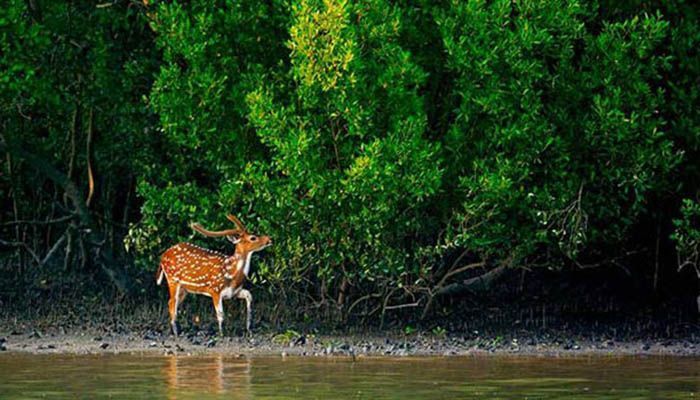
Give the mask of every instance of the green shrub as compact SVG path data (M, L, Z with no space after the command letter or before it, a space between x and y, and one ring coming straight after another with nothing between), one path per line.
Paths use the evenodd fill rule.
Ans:
M126 2L92 4L12 0L0 10L0 144L6 164L0 177L3 243L10 243L10 265L43 265L42 259L59 242L48 264L80 265L85 271L114 273L92 257L112 247L121 265L136 263L135 280L151 274L161 252L179 240L196 240L213 248L224 245L195 237L187 225L194 220L216 229L226 224L224 214L234 212L255 231L272 235L275 245L256 261L254 281L302 315L382 314L424 306L443 290L476 275L511 268L601 265L626 253L640 235L673 220L682 198L695 196L698 188L700 129L700 31L695 7L681 0L662 3L566 1L494 1L279 0L260 2L248 0ZM45 174L50 166L87 194L88 163L93 174L95 192L87 208L95 223L79 221L63 187ZM673 236L682 259L693 259L695 203L685 202ZM27 162L27 152L46 162L44 172ZM93 240L87 229L103 232L103 240ZM46 224L3 221L43 221L66 218Z
M675 229L672 238L675 241L678 254L678 266L679 270L686 268L693 268L700 279L700 203L688 199L684 199L681 209L681 217L673 220Z
M275 237L274 255L258 265L256 278L273 291L285 287L325 299L341 299L341 287L351 284L356 299L369 292L415 299L431 292L430 286L447 284L459 266L445 267L456 260L486 260L486 266L524 267L544 260L549 267L603 258L621 244L647 208L649 196L670 187L668 178L682 158L669 137L667 123L659 109L665 104L664 76L671 68L671 55L665 45L671 27L661 14L638 13L608 21L596 20L597 7L572 1L478 1L409 6L381 1L305 1L262 5L248 1L214 10L200 2L161 4L153 21L164 60L149 100L160 117L160 134L169 149L160 166L146 166L138 191L144 199L143 218L132 234L158 227L159 239L139 241L142 255L153 255L178 236L188 235L187 222L197 219L218 227L227 211L236 212L255 229ZM432 91L431 75L445 82L441 92ZM266 22L265 29L251 22L259 17ZM437 110L446 110L437 123Z

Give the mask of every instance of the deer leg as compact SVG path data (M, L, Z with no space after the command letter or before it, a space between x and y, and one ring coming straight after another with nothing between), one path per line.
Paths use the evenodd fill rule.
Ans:
M219 328L219 334L223 336L223 331L222 326L224 317L224 313L222 301L223 301L221 296L219 295L212 295L212 299L215 310Z
M187 294L187 290L181 287L179 289L179 295L177 299L176 308L175 312L177 313L179 307L183 302Z
M174 336L178 336L176 321L178 304L181 297L181 289L179 283L174 286L169 286L170 292L169 309L170 317L170 321Z
M177 327L175 324L175 318L177 318L177 301L178 293L177 289L180 285L168 285L168 290L170 293L170 298L168 301L168 312L170 315L170 326L173 331L173 335L177 336Z
M248 290L242 289L236 295L237 298L242 299L246 301L246 330L249 335L251 332L252 307L253 298L251 294Z

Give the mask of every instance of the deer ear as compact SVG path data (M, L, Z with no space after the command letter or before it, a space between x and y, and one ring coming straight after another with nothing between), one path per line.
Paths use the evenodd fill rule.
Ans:
M241 238L241 236L237 234L233 235L229 235L225 237L229 240L229 241L235 245L236 244L240 242Z

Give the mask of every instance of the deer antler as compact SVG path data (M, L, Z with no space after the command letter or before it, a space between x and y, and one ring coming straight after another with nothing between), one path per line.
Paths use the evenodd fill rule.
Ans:
M228 219L235 224L238 228L239 229L244 232L248 232L247 231L245 227L241 221L235 216L231 214L227 214L227 219Z
M210 237L216 237L229 236L236 235L241 233L241 229L230 229L219 231L210 231L202 227L202 225L198 223L192 223L191 228L204 235Z

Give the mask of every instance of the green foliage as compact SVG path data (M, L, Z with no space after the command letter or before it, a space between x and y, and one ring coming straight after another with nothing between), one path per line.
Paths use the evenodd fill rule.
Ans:
M672 238L676 244L676 248L678 253L678 260L679 270L687 267L694 268L700 279L700 203L688 199L684 199L681 209L681 218L672 220L675 228Z
M665 93L655 86L668 67L669 57L660 47L670 26L659 16L637 16L621 22L607 23L595 34L586 30L587 9L575 2L566 1L538 2L456 2L439 14L438 21L448 55L448 65L455 75L457 104L455 119L446 136L447 157L459 184L455 189L461 193L454 225L446 240L450 246L466 247L489 257L520 263L543 246L574 260L585 250L597 251L602 243L619 243L644 209L647 192L664 188L664 179L677 163L679 156L665 132L664 119L657 114Z
M297 339L301 336L299 332L289 329L284 332L275 335L271 340L274 343L285 345L288 345Z
M223 226L225 213L237 213L251 230L272 235L275 244L264 259L256 259L253 279L272 294L315 303L299 315L352 308L359 315L423 305L435 290L476 272L461 266L483 260L487 268L545 265L551 268L598 262L621 255L629 246L648 247L646 243L632 243L632 232L650 230L647 220L671 221L682 198L696 196L700 166L700 32L696 8L682 0L653 5L630 2L504 0L391 2L384 0L216 1L115 2L103 5L11 0L0 9L0 139L46 159L86 193L88 163L94 171L96 192L89 209L110 246L140 279L153 271L160 253L179 240L198 240L187 226L195 220L215 230ZM0 225L0 232L16 245L30 234L38 239L28 245L36 257L21 249L8 252L17 263L39 263L64 231L68 242L53 254L67 266L88 258L84 237L61 188L8 152L0 179L3 220L49 220L67 215L71 218L54 225ZM696 203L685 202L673 237L684 260L697 246Z
M440 326L435 326L431 331L432 334L437 337L442 338L446 337L447 333L447 331L444 327Z
M100 9L90 2L9 1L0 8L0 141L21 149L74 183L80 197L88 199L88 167L94 179L94 193L87 207L96 220L95 226L85 227L65 195L63 188L23 159L21 155L3 151L0 178L3 221L35 221L0 228L0 236L8 241L25 242L36 258L29 252L11 252L10 265L18 266L17 271L31 271L26 278L47 282L48 286L61 281L61 276L56 274L57 266L63 264L62 274L68 276L78 270L89 273L103 270L102 266L93 264L99 246L111 247L122 256L120 240L124 233L121 227L137 216L137 205L133 190L138 165L148 158L153 147L149 135L153 127L148 123L151 113L143 99L149 92L157 60L146 18L139 9L121 2ZM110 238L104 243L89 243L87 229L101 231ZM41 223L59 218L63 223Z
M403 330L403 333L407 336L409 336L417 332L417 329L414 327L410 325L406 325Z
M440 147L425 140L426 119L418 89L426 76L399 44L400 8L381 2L352 5L346 2L303 2L292 7L288 63L283 59L273 64L282 66L277 72L266 72L249 79L228 78L229 68L212 68L224 77L211 81L223 83L238 107L248 106L244 116L250 124L237 127L227 118L225 127L215 127L222 115L212 118L198 106L188 106L186 111L158 109L165 132L176 146L183 138L176 127L181 127L191 150L221 146L198 142L210 135L227 138L234 153L204 153L202 158L190 158L161 180L169 183L153 188L154 180L145 180L139 193L147 199L143 209L145 227L164 219L179 221L179 228L198 216L217 224L226 210L254 207L254 213L242 216L245 221L275 238L275 263L259 267L261 279L283 283L310 278L327 280L329 284L342 278L373 280L380 276L395 277L416 269L410 263L411 251L403 245L416 236L421 226L414 219L426 211L427 200L440 187L441 169L436 155ZM169 69L180 67L168 61L167 53L184 45L182 37L167 35L159 39L166 52L166 63L152 93L152 103L172 107L171 95L165 95L160 88L171 87ZM180 24L191 28L189 12L180 16L182 6L162 5L170 26ZM203 91L197 104L224 104L215 91ZM206 167L206 178L192 183L191 170ZM200 62L189 57L190 51L182 50L190 70L198 68ZM204 44L224 45L210 40L213 34L206 34ZM248 129L256 133L253 139L244 134ZM202 69L212 67L209 62L201 62ZM236 97L236 91L246 91L245 96ZM259 82L247 89L247 81ZM263 147L265 152L246 151ZM158 175L170 172L158 168ZM203 74L193 72L193 80Z
M285 4L238 4L236 13L212 9L198 2L161 4L152 22L165 58L150 97L169 151L142 176L139 193L145 200L142 221L132 232L132 238L154 237L140 242L140 255L152 255L187 232L187 222L197 219L218 227L225 212L236 211L255 229L275 237L274 255L258 265L256 279L274 291L290 286L303 293L320 289L320 298L335 298L345 280L361 292L399 286L408 294L445 276L441 266L459 254L513 267L544 261L549 267L603 258L625 243L628 233L648 210L649 197L670 188L672 175L683 158L672 139L667 121L677 119L673 112L664 112L674 53L666 46L674 31L661 12L631 12L606 20L595 19L599 10L592 4L566 1L472 1L410 7L378 0L355 1L307 0ZM260 15L275 36L249 22Z

